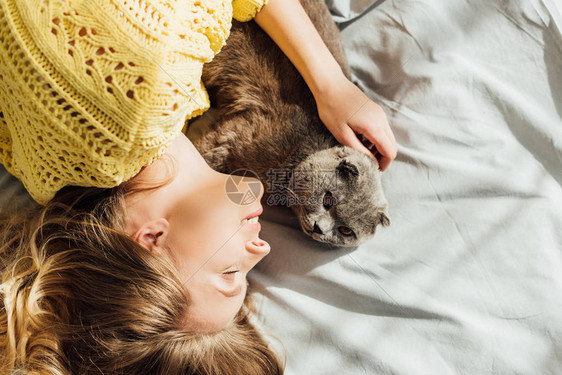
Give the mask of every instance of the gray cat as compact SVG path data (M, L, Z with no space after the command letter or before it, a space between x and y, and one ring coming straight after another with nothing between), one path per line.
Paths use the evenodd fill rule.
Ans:
M212 168L224 173L235 173L239 170L250 170L257 174L265 186L264 196L269 204L282 204L290 206L297 215L303 231L317 241L330 243L339 246L355 246L372 237L378 224L389 225L386 200L381 185L381 175L377 161L351 148L340 145L320 120L313 95L299 73L272 40L253 22L241 23L234 21L231 33L226 45L213 61L204 66L203 81L209 93L211 101L218 109L218 119L194 144ZM349 78L349 69L339 32L323 0L301 0L301 3L328 47Z

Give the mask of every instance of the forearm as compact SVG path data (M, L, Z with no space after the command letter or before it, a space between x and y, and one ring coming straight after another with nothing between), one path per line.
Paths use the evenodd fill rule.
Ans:
M343 74L338 64L326 46L298 0L270 0L253 19L274 41L291 61L304 79L315 97L322 95L324 91L328 90L331 82L337 78L342 78Z
M298 0L270 0L253 19L276 43L297 69L314 95L321 120L340 143L353 148L368 155L373 156L372 150L367 149L359 140L356 134L362 134L375 148L378 153L379 168L384 171L396 156L397 151L395 139L382 108L371 100L356 86L346 78L338 64L326 46Z

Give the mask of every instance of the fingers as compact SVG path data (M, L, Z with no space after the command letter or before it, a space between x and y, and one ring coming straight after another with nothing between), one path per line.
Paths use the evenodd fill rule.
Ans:
M373 155L373 152L363 145L353 130L349 126L344 125L341 130L338 141L342 144L355 149L363 153L368 156L377 158L379 165L379 169L384 172L396 157L397 151L394 137L391 133L391 139L389 139L386 132L380 132L375 136L373 136L373 132L367 132L363 134L367 140L375 146L378 156Z
M379 168L381 172L384 172L388 167L392 161L393 159L388 158L384 156L381 156L380 160L379 158Z
M379 159L379 169L382 171L386 170L390 164L397 156L397 149L395 140L388 124L382 128L378 127L373 129L373 127L369 128L364 131L363 135L369 142L373 144L380 155Z
M337 94L346 100L338 101L339 106L333 106L334 100L322 99L318 104L319 115L324 123L340 143L377 159L379 163L379 170L385 171L397 155L397 148L395 138L389 125L386 115L381 107L370 99L356 86L351 83L342 87L342 91ZM364 145L358 138L357 134L363 135L366 140ZM372 146L376 147L376 151Z
M339 142L344 145L355 149L361 152L370 157L374 157L371 151L360 142L355 133L348 125L344 125L338 139Z
M386 170L392 161L396 158L397 154L397 148L395 139L390 127L388 127L386 132L389 148L389 153L383 156L379 162L381 171L382 171Z
M378 136L373 136L373 134L364 134L366 138L372 142L375 146L377 150L380 154L379 163L379 168L381 171L385 171L393 160L397 157L397 150L393 135L390 140L386 132L382 132L376 135Z

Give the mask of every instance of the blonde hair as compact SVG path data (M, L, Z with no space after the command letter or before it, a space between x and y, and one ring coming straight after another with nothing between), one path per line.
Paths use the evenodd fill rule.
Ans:
M0 373L25 374L213 374L219 375L238 374L258 375L281 374L284 368L276 355L250 321L251 304L248 299L230 327L211 334L193 334L182 328L190 298L170 260L160 255L154 255L131 239L122 229L122 215L125 196L136 187L125 184L113 189L65 188L47 205L0 221L0 269L2 273L0 292Z

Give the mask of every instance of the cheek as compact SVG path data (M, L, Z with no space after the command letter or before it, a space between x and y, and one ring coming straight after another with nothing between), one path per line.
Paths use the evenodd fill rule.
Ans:
M321 215L325 210L323 206L322 201L323 195L316 190L312 190L306 193L306 198L304 201L304 206L306 207L306 211L314 215Z
M232 267L240 268L243 273L244 270L246 259L244 255L245 249L245 245L240 235L235 235L221 244L221 246L216 248L212 261L218 270L221 270Z
M222 245L238 230L240 225L236 222L236 218L228 210L222 209L214 209L211 211L200 212L202 211L186 213L178 222L169 223L175 232L174 237L185 246L196 246L199 248L209 248L217 250Z
M208 222L202 221L196 222L186 226L170 226L170 234L169 247L178 268L185 280L202 268L211 267L214 272L218 272L236 263L238 259L232 255L236 249L243 248L238 242L236 236L232 236L234 231L219 230L210 228L210 225L215 224L213 219Z

